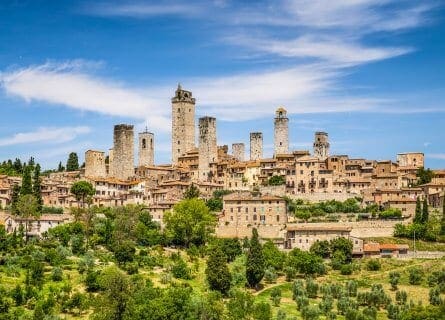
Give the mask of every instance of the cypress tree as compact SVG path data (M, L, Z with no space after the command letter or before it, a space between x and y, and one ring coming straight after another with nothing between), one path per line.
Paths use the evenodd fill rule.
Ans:
M20 196L32 194L33 193L31 175L31 167L29 166L25 166L23 170L22 180L22 184L20 192Z
M64 168L61 161L60 160L57 171L60 172L64 171Z
M248 283L251 288L255 287L259 284L263 277L265 272L265 260L263 255L262 248L261 244L260 244L257 230L254 227L252 230L252 239L251 239L247 254L246 269L246 278Z
M41 190L40 173L41 168L39 164L36 164L34 171L33 182L33 194L35 197L37 201L38 205L38 212L40 212L42 211L43 201L41 194Z
M207 261L207 267L205 273L206 273L207 281L211 289L219 291L223 294L227 294L230 288L231 282L231 275L227 265L227 259L219 245L217 245L211 252L209 257Z
M79 165L77 153L73 152L72 151L69 155L66 166L66 171L75 171L79 169Z
M416 205L415 212L414 223L420 223L422 220L422 213L420 197L417 197L416 200Z
M443 201L443 207L441 223L441 230L440 234L443 235L445 235L445 194L444 192Z
M11 210L12 214L16 215L17 213L17 204L19 199L20 193L20 186L18 185L14 185L13 187L11 199Z
M424 197L423 204L422 221L422 223L427 223L428 221L429 216L428 207L427 199L428 198Z

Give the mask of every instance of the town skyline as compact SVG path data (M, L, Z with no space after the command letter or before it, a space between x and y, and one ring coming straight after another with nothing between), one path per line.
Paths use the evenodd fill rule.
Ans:
M290 150L311 150L315 131L328 131L332 154L346 154L353 158L394 160L398 152L424 152L425 166L436 169L445 167L443 123L445 119L443 101L444 66L442 34L444 30L443 6L430 0L419 4L389 1L379 3L369 0L347 5L342 2L321 7L298 1L260 2L255 6L227 1L185 3L180 1L154 3L149 1L127 2L104 2L92 5L82 1L49 6L47 2L0 5L0 16L4 22L0 37L5 45L0 51L0 104L3 112L0 133L0 157L2 161L18 157L25 161L32 156L47 169L54 168L72 151L77 152L82 160L87 149L108 150L112 144L112 127L118 123L135 124L135 132L142 132L146 127L156 135L155 163L169 163L171 158L171 99L178 82L196 97L196 117L211 116L217 118L217 145L230 145L234 142L249 143L249 132L262 130L264 137L264 158L273 156L273 118L276 108L282 106L288 110Z

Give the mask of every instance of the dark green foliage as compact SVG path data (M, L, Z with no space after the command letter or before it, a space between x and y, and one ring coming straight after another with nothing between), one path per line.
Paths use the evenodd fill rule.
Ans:
M253 314L253 318L256 320L271 320L272 318L272 313L271 308L269 303L265 302L259 302L254 305Z
M341 262L346 263L350 263L352 260L352 252L353 246L352 241L343 237L339 237L334 239L330 241L331 252L335 255L336 252L342 252L344 256L344 261Z
M438 287L433 287L435 288L431 288L429 292L429 301L431 305L437 306L442 304L443 302L440 296L440 292L441 293Z
M317 241L311 245L310 252L324 259L329 257L330 255L330 245L328 241L324 240L325 241Z
M286 262L286 267L294 268L298 272L304 275L323 275L326 271L323 261L323 259L316 255L309 252L302 251L297 248L289 252Z
M307 294L308 297L314 299L317 297L318 291L318 285L312 278L308 278L307 280L306 278L306 286L305 286Z
M14 185L13 188L11 198L11 210L12 214L18 214L17 209L17 204L19 199L20 193L20 186L18 185Z
M396 271L393 271L389 273L389 283L391 284L391 288L393 291L397 290L398 286L397 288L400 278L400 273Z
M345 265L341 265L340 269L340 273L343 275L351 275L353 272L353 266L350 264L343 264Z
M186 280L191 279L191 271L186 262L182 259L180 255L179 254L171 258L173 259L173 264L171 270L174 277L178 279L184 279Z
M95 292L99 291L100 287L99 280L100 272L91 270L92 271L88 271L85 278L85 284L87 292Z
M422 219L422 210L420 197L419 196L416 198L416 202L415 215L413 221L415 223L421 223Z
M428 168L426 170L422 167L417 170L418 184L425 184L431 182L431 181L434 176L434 175L433 171Z
M191 199L198 198L200 194L198 187L197 187L192 183L186 190L184 193L183 198L186 199Z
M181 245L188 247L192 244L200 246L206 243L211 235L214 231L216 217L210 213L204 201L195 198L193 199L183 200L175 205L172 211L166 212L164 216L165 228L165 233L167 237L173 244Z
M116 259L118 263L121 263L132 262L134 259L136 249L135 248L135 244L130 240L124 240L124 241L116 243L113 248L114 254Z
M261 244L260 244L257 230L254 227L252 230L252 237L250 241L250 245L247 253L246 268L246 278L249 286L253 288L257 286L263 278L265 270L265 260L263 255L262 248Z
M272 241L268 240L263 246L263 253L265 261L265 266L274 268L274 269L279 271L283 269L283 266L286 258L286 254L278 249L277 247Z
M86 181L77 181L71 186L70 191L75 197L78 202L82 204L83 207L88 197L92 197L96 192L92 184Z
M309 305L303 308L302 307L301 314L303 319L306 320L315 320L319 319L320 311L318 307L317 306Z
M424 224L428 222L429 216L429 212L427 199L428 198L424 197L422 208L422 217L421 222Z
M381 284L376 284L372 285L371 290L366 292L359 292L357 296L357 302L359 305L366 306L373 306L379 309L382 307L386 307L390 302L391 301L389 297L385 292Z
M152 220L151 214L146 210L141 210L139 214L138 221L135 227L135 236L138 244L146 246L151 246L156 245L162 243L163 239L160 230L160 225Z
M11 296L15 301L15 305L18 306L22 305L25 301L24 293L22 288L20 284L17 284L13 290L12 289Z
M379 260L375 259L371 259L367 261L366 266L367 270L372 271L377 271L381 269L381 264Z
M34 169L33 182L32 192L37 201L38 206L37 209L38 212L42 212L43 202L43 200L41 194L41 187L40 174L41 168L39 164L37 164Z
M319 306L321 313L326 315L332 311L334 300L331 295L324 295L322 298L321 303L320 301Z
M272 186L276 186L285 184L285 178L286 177L282 176L275 175L268 179L268 185Z
M271 291L271 297L270 297L274 305L274 306L278 307L280 304L281 299L282 295L281 289L278 287L274 287Z
M275 283L277 279L278 276L273 267L269 267L265 269L264 280L268 283Z
M75 171L79 170L79 165L77 153L73 152L71 152L68 157L66 165L66 171Z
M402 217L402 213L400 209L394 208L389 208L385 210L380 212L379 213L379 218L384 219L389 219L400 218Z
M60 172L65 171L65 167L63 166L61 161L60 160L57 171Z
M215 247L219 247L222 251L226 257L227 261L227 262L231 262L235 260L236 257L242 254L242 250L240 241L236 238L216 238L213 242L213 243L209 248L210 254L214 248Z
M30 166L26 166L23 171L22 179L22 183L20 191L20 195L22 196L26 195L30 195L33 193L31 175L31 168Z
M59 267L55 267L52 271L51 275L51 279L56 282L61 281L62 281L63 277L63 272L61 268Z
M346 292L349 297L356 297L357 295L358 284L357 283L355 280L349 280L346 284L345 286Z
M443 195L442 210L442 214L440 228L440 235L445 236L445 194Z
M418 285L422 282L423 276L423 271L421 268L417 267L412 267L408 269L409 275L409 283L412 285Z
M254 306L254 298L250 293L238 290L236 290L232 295L230 300L227 303L228 319L233 320L250 320L253 312Z
M215 247L211 252L208 258L207 263L207 267L205 272L208 284L212 290L216 290L220 292L225 295L229 291L231 283L232 278L229 270L227 265L227 261L226 257L222 251L219 247Z
M395 296L397 304L402 305L406 304L407 300L407 295L406 291L402 291L397 291Z

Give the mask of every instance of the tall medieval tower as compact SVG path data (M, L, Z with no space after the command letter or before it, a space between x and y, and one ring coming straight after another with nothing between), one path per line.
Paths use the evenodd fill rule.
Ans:
M122 180L127 180L135 175L134 170L134 129L133 125L120 124L114 126L114 136L113 155L111 163L111 169L110 176Z
M178 163L178 157L193 149L195 146L195 98L192 97L192 91L183 90L179 84L175 94L175 95L172 99L172 164L174 165Z
M216 131L216 118L210 117L203 117L199 119L199 161L198 166L199 176L199 180L204 181L210 181L212 177L210 169L210 164L217 162L218 157L218 153Z
M105 153L101 151L89 150L88 149L85 153L85 176L88 177L94 177L103 178L106 176Z
M315 132L315 138L313 146L313 150L314 156L320 159L321 160L325 160L329 155L329 149L330 145L328 141L328 133L324 132Z
M284 108L280 107L276 111L274 122L274 152L275 156L278 154L287 154L289 151L288 127L289 118L288 120L287 116L287 112Z
M138 166L150 166L154 165L154 134L150 132L148 132L147 127L145 131L138 134L138 150L139 154L138 159Z
M263 136L261 132L254 132L250 133L250 160L257 160L262 159L263 155Z
M232 146L232 153L235 158L239 161L244 161L245 153L245 147L244 143L233 143Z

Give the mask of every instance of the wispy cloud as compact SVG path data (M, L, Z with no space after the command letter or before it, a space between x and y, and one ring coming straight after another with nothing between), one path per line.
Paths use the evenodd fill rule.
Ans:
M442 160L445 160L445 153L434 153L432 154L427 154L426 156L430 158Z
M61 143L68 142L73 140L80 135L86 134L91 132L91 128L84 126L78 126L76 127L46 127L38 128L36 131L28 132L17 133L9 137L4 138L0 138L0 147L17 145L18 144L48 143Z
M159 108L161 102L133 88L129 88L121 83L100 78L91 73L91 62L79 61L69 61L61 63L50 62L42 65L32 66L0 74L0 83L7 93L24 99L28 102L34 101L42 101L53 104L65 106L86 111L92 111L115 116L132 117L142 119L147 119L151 126L158 130L165 130L165 126L169 123L169 111L164 108Z

